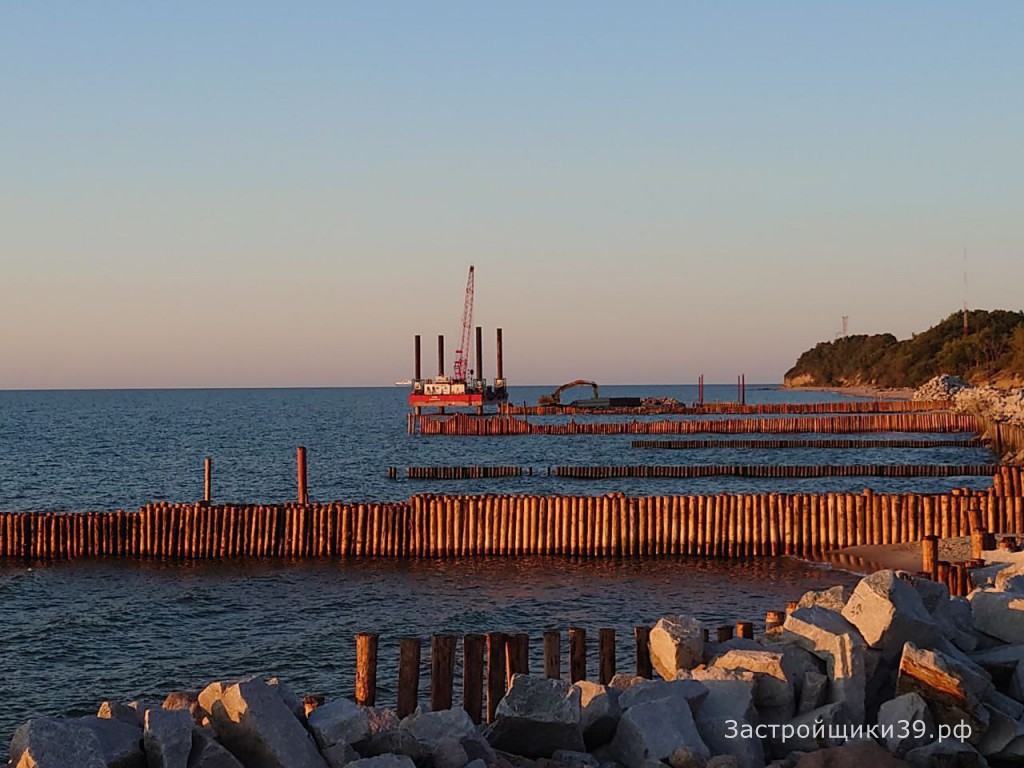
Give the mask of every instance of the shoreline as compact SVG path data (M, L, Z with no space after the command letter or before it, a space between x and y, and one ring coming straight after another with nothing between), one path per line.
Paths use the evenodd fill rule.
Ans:
M812 561L856 574L867 575L880 570L900 570L918 574L922 567L921 542L905 542L893 544L859 545L823 553L820 560ZM953 562L960 562L970 559L970 537L956 537L939 540L939 559Z
M827 392L854 397L865 397L886 400L912 400L915 388L883 388L866 385L854 386L792 386L784 384L780 388L784 390L794 391Z

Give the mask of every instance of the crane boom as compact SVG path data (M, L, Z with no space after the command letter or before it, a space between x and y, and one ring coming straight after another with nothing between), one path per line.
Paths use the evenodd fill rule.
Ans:
M454 379L464 381L468 374L468 361L471 338L474 292L475 288L474 281L474 266L470 264L466 286L462 324L461 342L455 353L454 374Z

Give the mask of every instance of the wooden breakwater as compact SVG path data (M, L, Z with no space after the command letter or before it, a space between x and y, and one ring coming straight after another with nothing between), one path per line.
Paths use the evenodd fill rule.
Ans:
M1003 497L1019 497L1024 495L1024 470L1021 466L1009 465L1000 465L993 481L993 492L996 496Z
M793 555L816 558L822 552L855 545L918 542L924 535L963 536L969 532L969 512L978 513L988 532L1024 534L1024 497L999 495L992 489L986 492L957 491L946 494L817 493L785 494L778 493L659 496L413 495L407 502L382 504L327 503L270 505L149 504L136 511L80 513L0 513L0 557L28 559L72 559L97 557L198 559L257 558L346 558L351 557L442 558L482 556L551 555L589 557L636 557L692 555L730 557ZM1013 488L1020 488L1020 468L1011 468Z
M1024 464L1024 428L1016 425L1002 422L997 422L980 417L984 437L990 444L993 451L1000 455L1007 455L1007 460L1017 464Z
M707 403L702 405L668 404L658 404L634 406L617 406L597 408L566 405L516 405L507 402L499 410L506 415L698 415L756 415L777 414L794 415L807 414L904 413L948 410L952 404L950 400L926 401L887 401L875 400L871 401L848 401L801 403L772 403L746 404L733 402Z
M879 477L931 477L994 476L999 470L999 465L893 465L863 464L859 465L679 465L563 466L553 467L553 474L558 477L580 479L635 478L672 478L687 479L719 476L770 479L874 476Z
M533 474L532 467L510 466L505 465L497 466L472 465L468 466L428 466L406 467L405 478L410 479L451 480L504 478L509 477L519 477ZM398 467L388 467L388 475L389 479L397 479L399 472Z
M421 696L421 669L429 669L426 691L432 712L460 705L456 700L456 661L461 654L461 705L475 723L493 721L498 703L504 696L515 674L541 674L550 679L567 679L573 683L591 678L606 686L619 671L650 679L654 673L649 647L650 626L636 626L631 633L636 659L627 671L618 668L617 632L614 628L602 628L597 631L596 659L592 651L595 643L584 627L570 627L566 639L558 629L545 630L540 637L523 632L466 633L461 639L453 634L433 634L426 643L420 637L401 637L397 649L398 663L393 703L397 716L404 717L416 710ZM362 706L382 706L377 685L381 643L378 633L362 633L355 636L354 701ZM736 637L754 639L754 626L752 621L738 621L733 624L722 624L703 630L705 641L726 642ZM532 667L536 643L540 644L540 668ZM769 615L775 619L784 612L772 610Z
M662 465L560 466L547 468L546 476L575 479L646 478L667 478L687 479L720 476L769 479L872 476L881 477L931 477L994 476L1000 470L1000 465L892 465L865 464L861 465ZM407 479L426 480L457 480L533 476L533 467L507 466L471 466L406 466L405 475ZM389 479L397 479L399 475L398 467L389 467L387 472Z
M818 449L909 449L943 447L971 448L985 446L984 441L979 438L941 439L786 439L693 439L671 440L633 440L630 447L640 449L679 450L693 450L727 448L740 449L801 449L805 448Z
M936 411L932 412L835 416L812 416L729 419L685 420L587 422L537 423L511 416L454 414L444 415L432 414L408 415L407 430L425 435L496 436L519 435L592 435L724 433L731 434L760 433L823 433L838 434L872 432L978 432L979 420L973 415Z

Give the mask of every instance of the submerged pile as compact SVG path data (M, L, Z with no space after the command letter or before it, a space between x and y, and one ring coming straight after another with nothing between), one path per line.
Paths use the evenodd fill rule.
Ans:
M608 686L516 674L490 725L476 726L461 709L417 712L401 720L390 710L361 707L343 698L324 703L299 699L284 683L256 678L212 683L198 694L174 693L161 705L103 703L96 717L30 720L18 729L11 744L11 764L41 768L383 768L655 768L661 763L677 768L807 768L826 765L917 766L1024 765L1024 564L975 570L975 583L984 584L967 598L950 598L945 586L903 572L881 571L863 579L851 593L841 587L806 594L780 627L772 629L759 641L737 638L721 643L708 642L700 622L686 615L663 617L650 632L650 653L659 681L618 674Z

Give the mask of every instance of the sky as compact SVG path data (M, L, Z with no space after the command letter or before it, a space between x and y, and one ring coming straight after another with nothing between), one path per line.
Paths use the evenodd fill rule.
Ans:
M505 373L511 384L553 384L581 377L607 384L721 382L777 382L805 348L835 337L846 314L850 333L920 332L962 306L966 249L969 302L975 308L1021 309L1024 292L1024 4L1017 2L521 2L13 2L0 4L0 389L67 388L387 385L412 375L412 338L421 333L432 374L436 334L446 334L449 357L458 344L468 265L476 266L475 323L485 327L485 375L492 375L494 327L504 330Z

